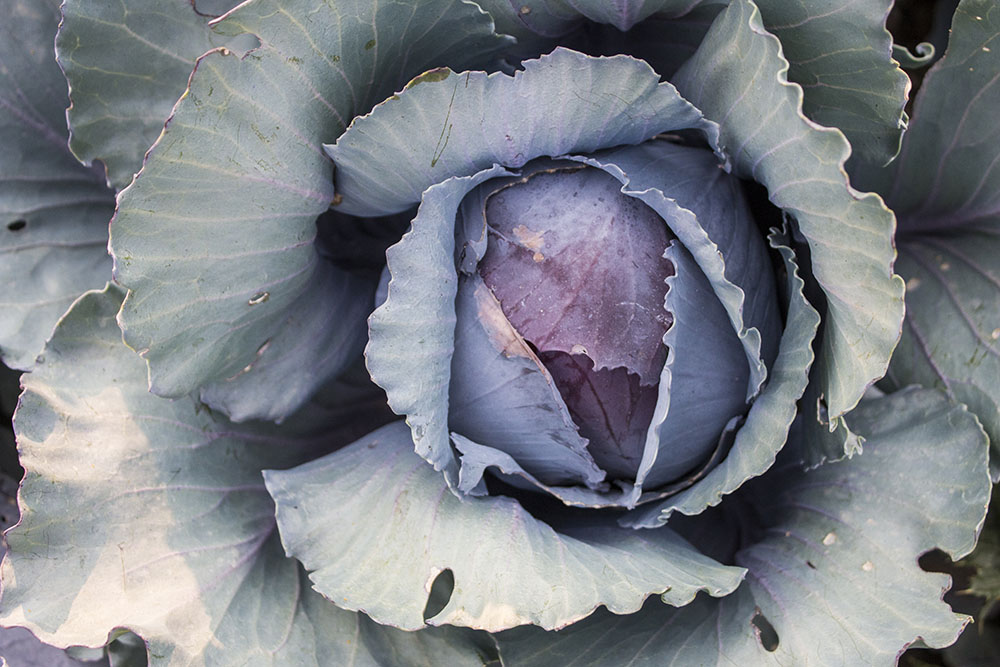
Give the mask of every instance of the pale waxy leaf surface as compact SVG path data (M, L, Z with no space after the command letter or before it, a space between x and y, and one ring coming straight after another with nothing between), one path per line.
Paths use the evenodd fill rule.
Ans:
M763 474L773 463L777 454L786 443L789 429L796 414L796 403L805 390L814 356L812 346L820 319L818 314L806 299L793 252L783 244L785 239L776 236L771 242L780 252L786 267L789 302L785 328L780 340L778 356L770 368L768 384L754 401L737 431L731 447L725 458L694 485L665 500L641 506L620 519L621 524L636 527L653 527L663 525L674 511L689 515L695 515L720 502L749 479Z
M667 281L669 287L664 306L674 315L674 324L662 339L670 351L661 373L658 402L646 436L646 448L638 482L650 491L679 478L705 460L718 444L730 420L745 413L745 389L750 372L745 353L722 305L712 291L711 285L689 253L675 241L665 253L677 270Z
M287 471L266 471L264 480L276 503L279 528L287 552L304 563L316 588L340 607L363 610L377 621L410 630L424 627L424 611L434 578L447 569L454 574L454 589L446 605L426 621L431 625L450 624L495 631L529 623L550 629L564 627L588 615L602 604L615 613L635 613L649 595L661 593L668 604L687 605L701 589L714 596L727 595L739 585L744 571L721 565L705 556L668 529L640 531L619 527L605 519L580 520L560 532L531 516L515 499L503 497L458 499L428 463L413 453L409 428L399 420L332 454Z
M548 484L581 484L592 487L603 481L605 474L596 464L550 373L535 353L504 316L499 303L479 276L461 275L455 303L454 351L448 389L448 424L451 431L508 454L535 477ZM462 457L463 475L467 475L468 455Z
M482 0L479 4L496 18L499 30L514 35L521 41L541 37L550 39L562 36L576 28L585 19L599 23L609 24L621 31L626 31L655 13L670 18L685 15L699 5L706 4L706 0L618 0L611 2L604 0L526 0L522 2L511 2L507 0Z
M903 282L892 273L894 217L877 195L859 193L849 186L843 166L851 148L840 131L819 127L802 116L802 89L787 82L788 62L781 56L779 42L764 30L757 8L747 0L735 0L720 14L695 56L685 64L674 80L682 94L722 127L720 142L733 161L736 174L767 186L771 201L796 219L799 230L809 243L813 272L828 299L819 359L819 380L832 419L856 406L866 388L884 373L892 350L898 338L903 314Z
M271 425L238 426L204 408L192 396L170 401L147 393L144 363L122 344L115 320L123 295L115 287L84 295L61 321L36 371L25 377L25 392L15 419L26 476L19 493L23 519L7 536L10 550L1 568L4 586L0 623L27 626L44 641L58 645L103 646L113 628L128 627L148 641L152 665L310 664L315 665L394 664L375 658L386 653L386 630L372 627L369 620L338 609L311 591L298 564L283 555L275 528L274 509L261 477L261 466L292 465L327 451L330 425L308 413L303 421L289 420L281 434ZM435 665L449 660L474 665L480 659L466 635L451 635L443 642L427 634L399 634L388 639L404 654L425 657L414 664Z
M898 153L902 133L906 126L904 107L909 89L909 79L892 57L892 37L885 27L885 20L893 4L892 0L867 0L831 4L825 0L756 0L765 27L780 40L784 57L789 61L788 79L800 85L804 92L803 111L808 118L822 125L842 129L853 148L852 156L880 165L885 164Z
M448 437L449 389L452 359L454 351L458 278L455 266L455 218L463 197L476 186L490 178L509 175L502 167L496 166L471 176L451 178L428 189L408 232L386 252L388 272L391 276L386 300L369 318L369 340L365 355L372 379L384 389L393 411L404 416L412 432L414 449L438 470L446 470L450 480L455 483L457 472Z
M907 315L900 344L889 368L888 379L895 387L916 382L941 389L976 413L991 436L994 447L1000 447L1000 213L1000 128L995 119L1000 104L1000 8L994 2L967 0L960 4L953 20L950 42L943 58L928 72L916 101L913 119L898 160L879 176L880 190L899 218L899 272L906 281Z
M901 235L924 231L957 232L964 226L997 228L1000 224L1000 128L996 121L996 110L1000 105L1000 82L996 76L1000 59L1000 7L988 0L966 0L960 3L953 20L950 40L944 56L928 73L918 95L911 124L898 158L885 173L890 179L879 190L898 216Z
M208 25L209 17L197 13L193 0L67 0L63 6L63 21L56 40L57 58L70 85L72 104L67 114L71 130L70 146L77 158L90 165L96 158L105 164L109 183L117 190L126 186L141 166L143 155L157 138L173 105L183 92L196 59L213 48L224 44L225 40L211 31Z
M907 313L902 338L889 368L888 379L895 387L916 383L941 389L957 400L966 404L979 416L996 446L1000 446L1000 420L997 413L1000 397L1000 266L1000 226L990 229L972 229L956 230L950 235L917 235L900 241L897 269L907 282Z
M4 4L4 18L0 32L0 173L0 284L5 286L0 302L0 352L6 365L20 369L30 368L59 317L83 290L102 287L111 276L111 263L106 253L107 224L114 210L114 199L99 171L82 166L68 150L65 109L68 104L66 83L55 60L52 45L59 19L58 1L14 0Z
M558 664L601 665L610 660L637 666L672 664L805 665L895 665L899 654L919 637L930 647L944 647L953 641L969 619L953 612L940 598L951 582L947 575L922 571L916 560L925 551L938 547L956 558L972 550L989 500L986 436L973 416L935 391L917 389L862 403L851 415L851 426L867 437L864 455L804 471L793 454L731 499L758 508L756 540L736 553L735 562L748 568L747 579L734 594L716 601L701 595L692 605L675 609L649 601L639 614L619 618L601 612L554 635L522 627L497 636L502 658L512 664L529 666ZM758 639L754 618L759 611L777 633L777 645L767 650Z
M367 287L317 254L315 219L334 202L332 166L321 145L337 137L355 114L364 112L409 77L432 65L480 60L508 41L492 32L492 20L476 6L456 0L442 3L432 12L417 11L416 3L326 2L307 0L279 3L259 0L244 3L217 25L220 32L257 34L263 45L240 59L224 49L202 56L184 94L133 184L122 193L110 236L116 279L131 291L119 319L127 342L149 362L152 392L177 397L214 382L224 382L251 366L237 381L255 386L232 397L231 386L209 390L206 399L240 417L281 418L337 371L348 354L330 354L330 350L349 345L364 325L356 299L371 303ZM296 397L275 414L263 387L281 391L277 375L297 377ZM286 333L289 329L318 334L310 340Z
M325 147L337 166L336 183L345 212L363 215L378 215L404 210L420 200L421 193L433 184L457 175L468 175L497 163L515 169L538 157L588 152L617 145L641 143L661 132L678 129L699 129L714 138L718 131L668 83L662 83L649 65L629 57L596 58L560 47L546 56L523 62L524 70L513 75L433 70L412 81L403 92L375 108L371 114L358 118L336 143Z
M704 0L621 0L610 2L603 0L564 0L566 4L579 12L591 21L610 24L622 31L627 31L636 24L656 13L671 17L684 15L697 6L703 4Z

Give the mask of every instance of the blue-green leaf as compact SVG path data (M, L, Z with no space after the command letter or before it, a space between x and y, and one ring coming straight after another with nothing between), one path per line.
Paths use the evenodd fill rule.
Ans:
M1000 269L997 262L1000 251L1000 229L961 230L949 235L920 235L903 239L899 244L898 270L907 282L907 315L901 340L889 368L888 379L895 387L916 383L943 390L955 399L968 405L981 419L995 446L1000 447L1000 417L997 413L1000 397Z
M494 631L529 623L551 629L563 627L591 614L599 604L618 614L635 613L649 595L660 593L667 604L684 605L702 590L716 596L728 594L739 585L742 569L724 566L704 556L669 529L638 532L589 515L558 531L532 516L513 498L497 497L458 499L425 461L413 453L409 429L400 421L386 426L339 451L293 469L265 472L266 484L277 505L279 529L287 552L304 563L316 588L341 608L363 610L377 621L410 630L424 627L424 612L433 581L445 570L451 570L455 584L446 604L425 622L434 625L452 624Z
M224 383L249 368L237 381L251 386L246 391L224 386L209 390L205 398L241 417L283 417L339 369L361 329L370 291L366 284L320 256L316 248L316 219L334 200L332 165L322 151L322 142L335 139L354 115L361 113L414 74L433 64L479 61L508 41L492 33L492 20L475 5L455 0L440 3L433 12L418 11L417 3L392 3L253 0L240 5L217 26L227 33L253 32L264 44L241 59L224 49L205 54L136 181L122 193L110 236L116 279L131 291L120 318L126 342L149 362L151 390L160 395L179 396L211 383ZM294 396L278 412L261 397L265 387ZM276 382L277 375L294 378L294 385ZM232 407L244 395L248 404Z
M872 0L831 4L826 0L755 0L766 28L780 40L783 54L789 63L788 80L799 84L804 92L803 113L818 124L841 129L851 144L853 156L869 162L885 164L897 154L907 119L904 109L910 86L908 78L893 59L892 37L885 27L885 20L893 4L893 0Z
M917 389L862 403L851 415L852 426L868 438L864 455L804 472L794 452L764 476L745 487L732 501L755 508L755 518L745 525L751 543L736 553L735 562L748 568L747 579L734 594L716 601L702 596L692 604L676 610L650 601L636 616L618 617L599 613L556 634L523 627L498 635L501 657L508 663L527 666L556 664L603 665L610 659L642 667L667 664L812 665L894 665L901 650L919 638L934 648L952 643L969 618L952 612L940 597L951 581L947 575L921 571L916 559L929 549L940 548L956 558L971 551L984 519L991 485L988 478L986 438L975 418L934 391Z
M619 0L615 2L608 2L604 0L565 0L566 4L573 8L588 19L595 22L609 24L622 31L630 30L634 25L655 14L671 17L682 16L704 2L704 0Z
M81 292L104 285L111 275L111 265L106 253L107 225L114 208L113 194L104 185L102 173L79 164L69 151L64 109L68 103L66 83L54 58L52 44L59 18L57 1L15 0L4 5L4 19L0 36L0 247L0 284L5 285L0 304L0 352L6 365L21 369L30 368L59 317Z
M290 466L328 450L337 427L316 410L289 420L280 432L270 424L235 425L189 397L170 401L147 393L145 364L123 345L114 319L123 298L117 287L84 295L61 321L37 369L25 378L25 391L15 419L26 477L20 490L21 523L6 535L10 550L1 567L4 587L0 623L28 627L42 640L55 645L103 646L112 630L127 626L147 640L152 665L185 664L225 665L390 664L388 645L417 664L483 664L477 645L467 634L407 634L375 627L365 618L336 608L311 590L298 564L283 555L275 529L274 508L261 479L261 466Z
M901 233L934 232L952 232L963 226L1000 227L1000 130L994 117L1000 102L1000 83L997 79L997 69L1000 64L1000 7L988 0L963 0L954 14L950 41L944 56L927 74L914 107L914 118L906 135L899 157L887 171L879 190L897 214Z
M659 133L679 129L700 129L713 138L718 131L668 83L660 83L657 74L645 63L629 57L596 58L560 48L543 57L523 63L525 70L512 76L474 72L458 74L446 69L433 70L413 80L403 92L375 108L371 114L358 118L336 143L325 147L337 166L336 182L345 212L374 216L411 207L428 187L455 175L468 175L497 163L514 169L537 157L590 152L597 149L645 141Z
M759 12L749 0L734 0L719 16L694 57L686 63L675 79L680 91L711 119L721 123L721 144L733 161L736 174L767 186L771 201L794 217L809 246L813 273L826 295L827 307L818 362L820 384L831 418L839 417L857 404L867 386L883 375L900 332L903 311L903 281L892 273L894 217L877 195L859 193L849 186L843 165L851 149L840 130L819 127L802 116L802 89L787 81L788 62L781 55L779 41L763 29Z
M144 154L157 138L174 103L183 92L196 59L226 41L209 30L208 17L196 13L192 0L66 0L63 6L63 19L56 42L57 58L70 84L72 103L67 114L71 130L70 147L78 158L88 164L98 159L106 165L108 182L117 189L123 188L140 168Z
M520 40L531 40L538 37L555 38L569 33L584 20L611 25L620 31L628 31L637 24L654 15L669 18L679 17L687 14L700 5L710 4L711 0L619 0L612 2L601 0L526 0L522 2L511 2L507 0L480 0L479 4L495 16L500 30L516 36Z
M955 12L949 45L943 58L928 72L915 105L914 117L897 161L880 174L874 174L874 181L899 216L899 271L906 281L907 316L898 350L889 368L889 381L898 387L916 382L941 389L957 400L969 405L982 421L995 447L1000 447L1000 318L1000 264L1000 127L996 122L996 109L1000 107L1000 83L996 77L1000 61L1000 7L986 0L964 0Z

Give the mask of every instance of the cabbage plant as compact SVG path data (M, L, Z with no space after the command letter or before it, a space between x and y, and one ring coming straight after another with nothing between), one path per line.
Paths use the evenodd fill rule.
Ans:
M241 3L174 0L4 0L6 38L0 45L0 210L7 219L2 253L12 295L0 321L4 363L27 372L14 424L25 477L18 492L21 521L6 534L0 619L57 646L101 647L131 631L144 640L150 665L213 665L894 664L907 646L948 647L970 620L941 601L949 576L922 570L917 558L936 548L957 559L973 550L990 500L989 437L998 434L997 126L1000 14L988 0L962 0L955 13L948 50L927 76L908 124L909 83L885 26L891 0L836 7L814 0L479 1L247 0Z

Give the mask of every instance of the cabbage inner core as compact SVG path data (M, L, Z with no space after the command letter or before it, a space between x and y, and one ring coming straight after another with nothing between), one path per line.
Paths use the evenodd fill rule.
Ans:
M537 172L490 195L485 208L489 242L478 270L513 327L532 345L549 371L595 461L614 478L633 479L638 468L667 350L661 341L674 320L664 306L666 279L675 269L662 255L672 236L658 214L639 200L621 194L619 182L599 169L574 167Z

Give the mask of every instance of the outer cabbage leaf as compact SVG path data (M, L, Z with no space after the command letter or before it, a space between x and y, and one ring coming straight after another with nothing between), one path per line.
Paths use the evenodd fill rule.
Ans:
M907 281L907 313L902 338L889 368L888 381L896 387L916 383L941 389L957 400L967 404L983 422L995 448L1000 448L1000 329L1000 269L996 260L1000 251L1000 228L992 230L967 229L948 236L924 236L908 237L900 242L899 272Z
M655 14L671 17L684 15L700 4L704 4L705 0L620 0L613 2L602 0L564 0L567 5L575 9L591 21L610 24L622 31L626 31L643 20Z
M303 561L317 589L342 608L362 610L380 622L411 630L424 627L427 597L436 578L445 570L453 572L454 588L446 604L425 622L433 625L450 624L496 631L531 622L548 629L563 627L587 616L600 604L619 614L635 613L650 594L661 593L666 604L687 605L701 589L716 597L732 592L742 579L742 569L724 566L703 555L668 528L642 534L584 510L556 528L532 516L515 499L500 497L458 499L425 461L413 453L409 428L397 421L332 454L288 471L266 471L264 480L276 503L279 528L287 553Z
M618 0L611 2L600 0L527 0L523 2L511 2L507 0L479 0L479 4L496 17L498 26L502 31L516 36L519 41L537 41L538 37L550 39L567 35L585 19L598 23L612 25L620 31L628 31L637 24L652 16L671 18L683 16L702 5L716 4L719 0Z
M513 3L508 0L477 0L477 3L494 17L499 32L517 37L517 48L523 48L527 51L544 48L551 45L553 39L570 32L579 25L582 19L579 13L566 5L564 0L527 0Z
M949 576L920 570L917 556L937 546L956 558L971 551L983 522L989 497L986 436L973 416L935 391L917 389L862 403L851 415L852 426L868 438L864 455L803 472L793 451L762 477L744 487L733 500L760 511L747 524L749 543L736 553L735 561L749 568L746 581L734 594L717 601L705 597L677 610L650 601L639 614L625 617L597 614L554 635L523 627L498 635L501 656L507 663L527 666L556 664L605 665L609 658L634 665L690 664L815 665L893 665L904 648L919 638L934 648L952 643L969 619L953 612L940 598L950 581Z
M788 62L782 56L778 40L764 30L758 10L749 0L734 0L718 17L695 56L685 64L675 79L680 92L721 126L721 144L733 161L736 174L767 186L771 201L796 219L798 228L809 243L812 271L826 296L827 306L818 363L818 381L832 421L856 406L867 386L883 375L899 335L903 312L903 281L892 273L894 217L877 195L859 193L849 186L843 165L851 149L840 130L819 127L802 115L802 90L787 81Z
M759 8L765 27L779 39L784 57L789 61L788 80L800 84L804 92L803 111L808 118L820 124L841 129L853 147L852 157L884 165L897 154L907 119L904 108L910 86L908 77L892 58L892 37L885 27L885 20L893 4L893 0L872 0L831 4L825 0L754 0Z
M159 135L174 103L182 93L197 57L226 41L209 30L208 17L197 13L192 0L67 0L62 8L63 18L56 41L57 58L70 85L72 104L67 113L71 130L70 147L78 158L88 164L97 159L106 165L108 182L116 189L124 188L141 166L143 156Z
M4 6L3 34L0 38L0 155L0 284L6 286L0 304L0 352L6 365L20 369L30 368L59 317L83 290L104 285L110 276L111 264L106 255L107 227L115 203L98 170L82 167L69 151L64 110L67 102L65 81L50 48L58 23L58 3L54 0L13 0Z
M910 81L892 57L892 39L884 24L892 4L891 0L840 3L832 9L825 0L755 0L767 29L781 40L783 52L790 64L789 79L802 85L805 94L804 113L819 124L840 128L850 141L856 157L882 165L896 155L907 118L903 110ZM494 15L501 29L540 50L560 37L563 43L574 46L584 20L614 26L617 33L587 30L580 47L592 53L595 47L602 53L629 53L650 61L662 76L670 77L686 54L674 43L688 41L690 31L701 37L695 16L728 3L724 0L534 0L519 2L502 0L483 0L479 3ZM671 24L680 21L683 29L676 32ZM598 43L586 43L598 35Z
M371 114L356 119L336 144L325 147L337 166L336 182L343 210L360 215L377 215L401 211L417 203L427 187L456 175L468 175L497 164L517 169L536 157L591 152L600 148L640 143L664 131L699 128L711 138L718 134L714 124L704 121L699 111L681 98L671 84L661 82L649 65L629 57L594 58L561 47L549 54L523 63L524 69L511 76L470 71L458 74L446 69L433 70L412 81L404 92L377 106Z
M25 378L25 392L15 420L27 475L19 492L22 521L6 535L11 550L0 567L3 577L2 624L26 626L50 644L102 646L113 628L130 628L147 640L152 665L313 664L391 664L401 658L417 664L481 664L483 659L473 636L449 629L411 635L376 627L363 617L336 608L311 591L297 563L283 556L275 529L273 506L260 477L261 466L292 465L328 450L336 441L336 423L326 422L324 411L309 411L289 421L280 433L271 425L236 426L190 397L169 401L147 393L144 363L122 344L114 319L123 298L117 287L84 295L63 319L45 350L46 361Z
M915 382L943 389L957 400L968 404L984 423L995 447L1000 448L1000 313L1000 127L996 122L996 109L1000 107L1000 82L996 76L1000 61L1000 10L994 2L966 0L960 4L953 20L951 38L945 55L927 74L915 105L914 118L897 162L873 179L899 216L899 271L907 282L907 316L900 345L889 368L889 381L898 386Z
M320 144L339 135L349 121L430 63L478 61L509 41L494 34L490 18L474 5L455 0L435 5L436 11L418 11L418 3L392 3L253 0L242 4L217 26L232 34L253 32L263 44L240 60L224 49L202 56L186 90L134 183L122 193L110 236L116 279L131 291L120 317L126 342L149 362L151 390L160 395L179 396L210 383L237 383L212 389L205 397L240 419L257 416L279 419L301 404L317 386L339 371L364 333L363 315L372 293L363 283L320 257L317 251L315 219L333 203L332 167ZM269 391L287 391L285 405L274 405L267 399Z
M1000 101L1000 84L997 80L997 67L1000 60L1000 8L987 0L963 0L954 14L950 40L944 56L927 74L914 107L914 117L897 160L883 174L886 178L876 184L898 216L900 233L935 232L950 233L964 226L996 227L1000 209L1000 130L995 121L995 111Z

